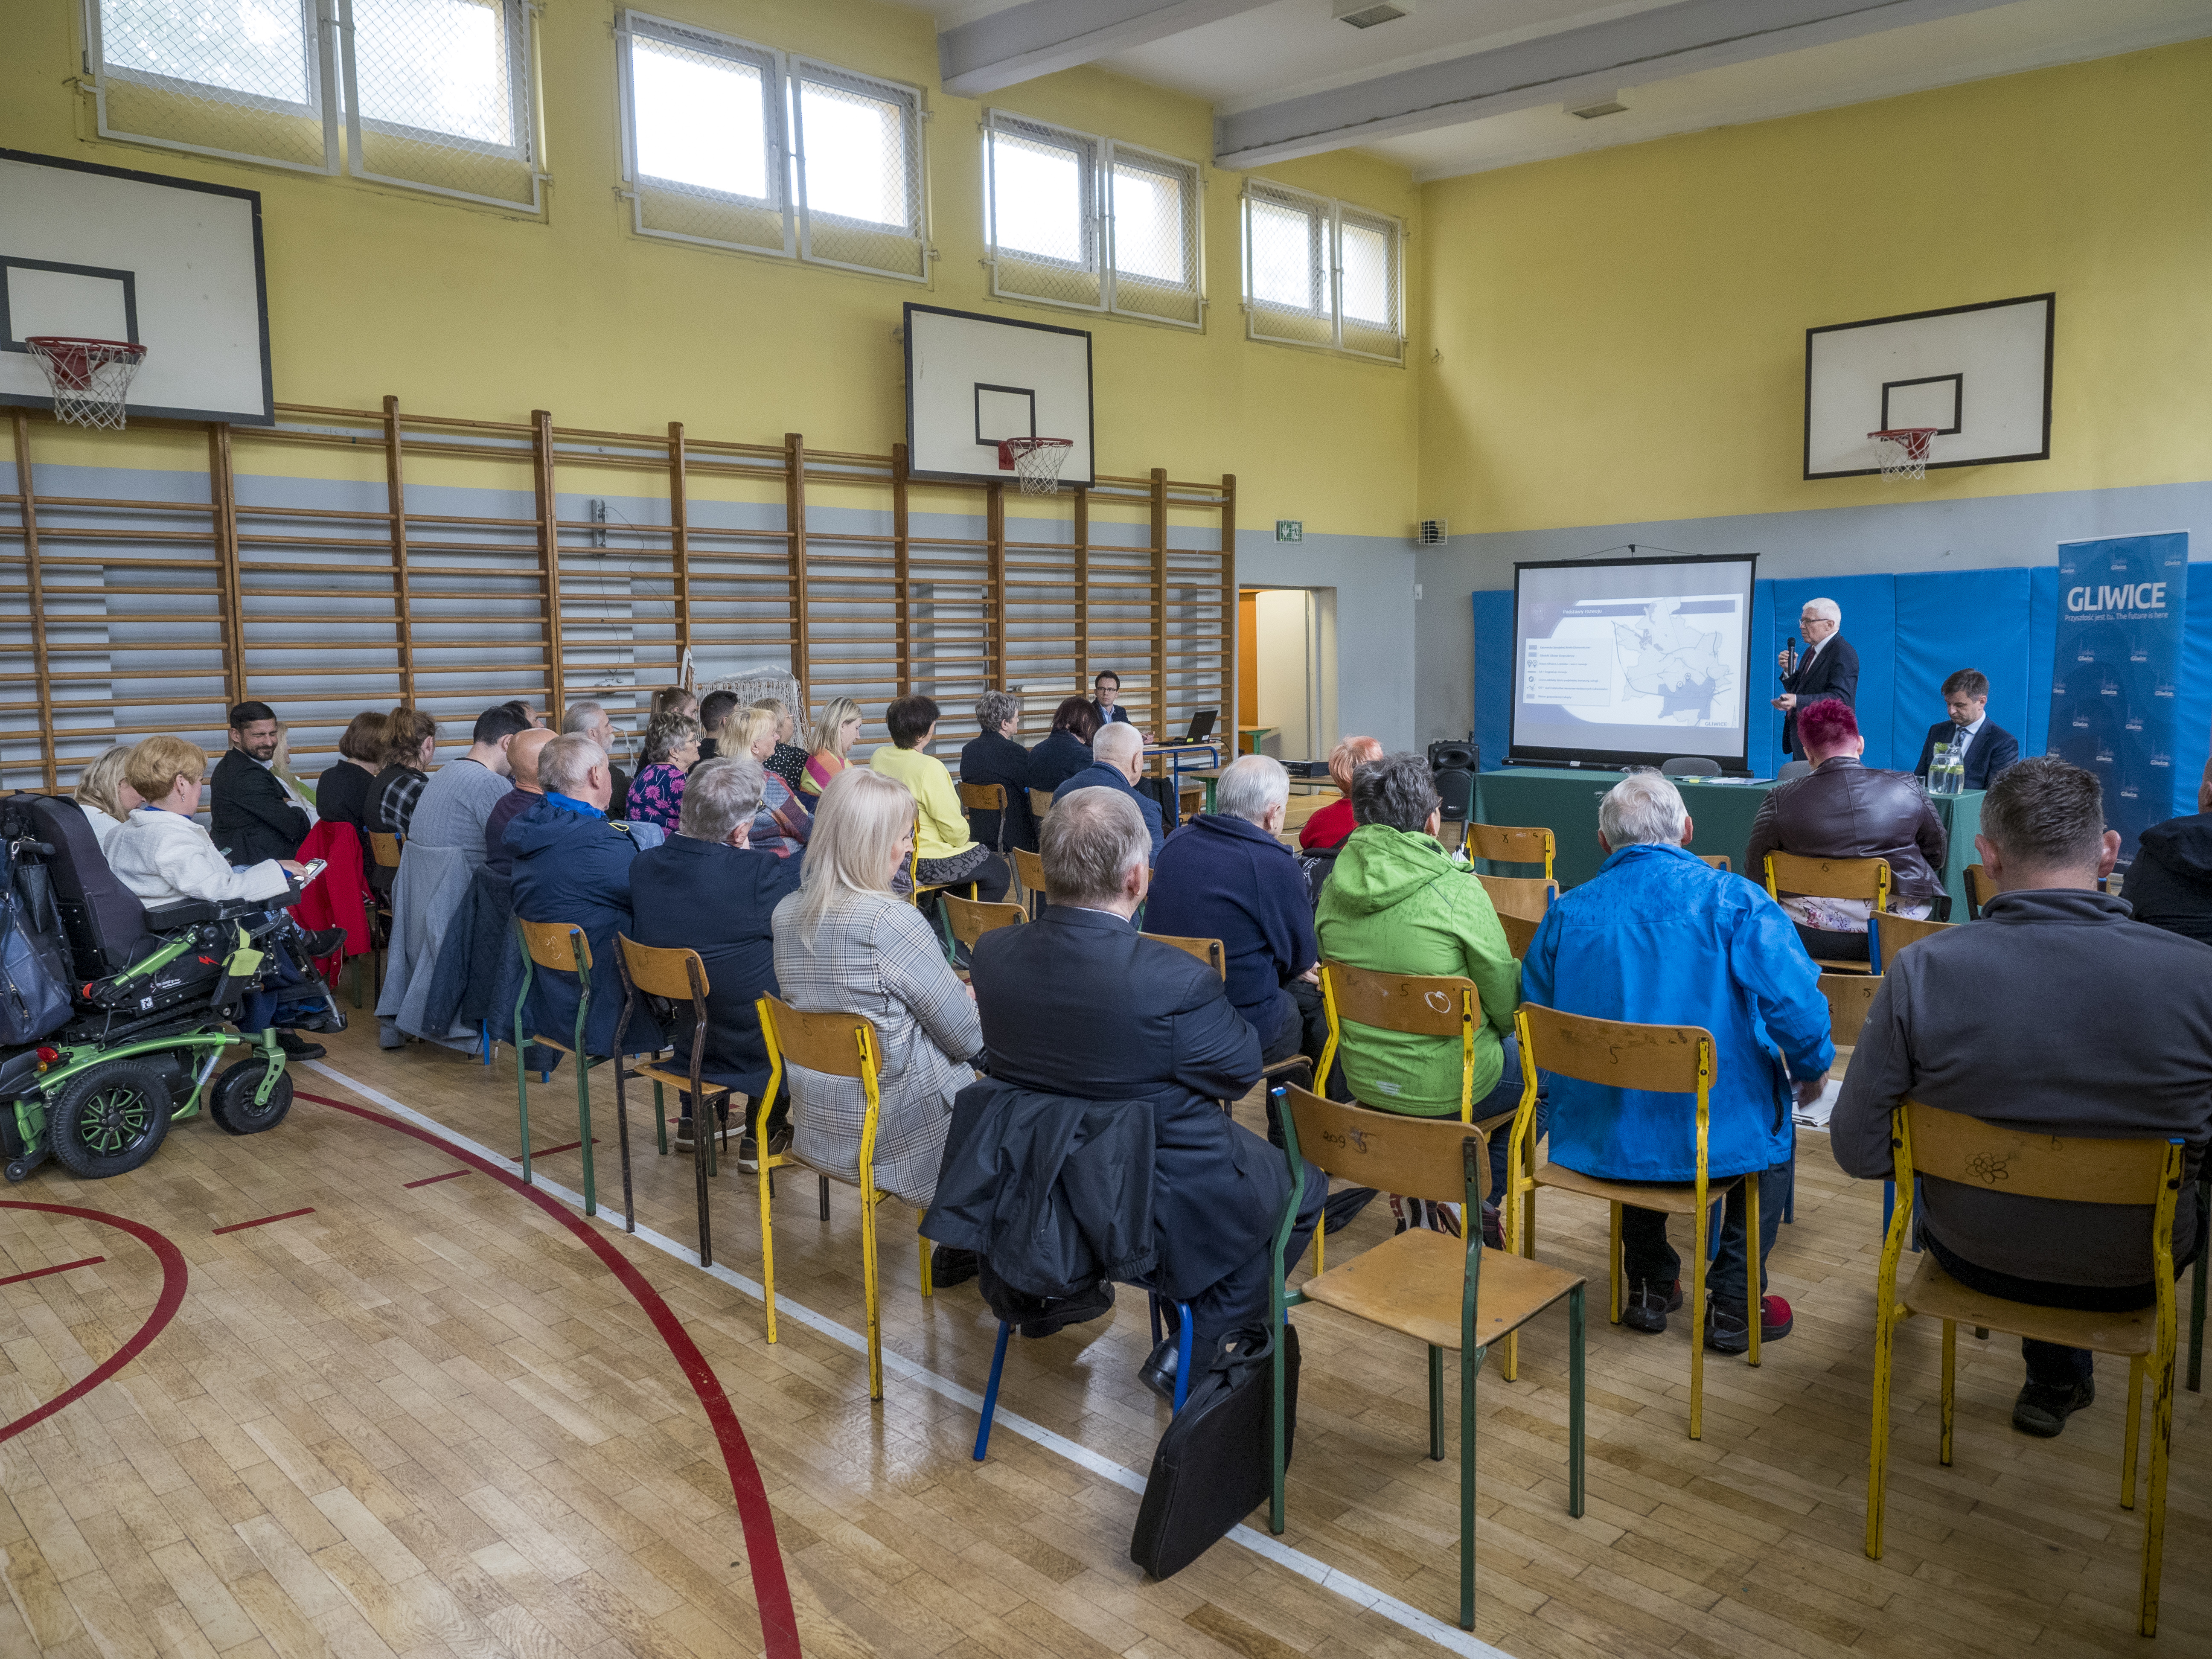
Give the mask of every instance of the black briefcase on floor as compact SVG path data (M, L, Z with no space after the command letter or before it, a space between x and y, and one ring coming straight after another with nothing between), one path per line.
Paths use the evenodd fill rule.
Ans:
M1266 1328L1254 1326L1224 1335L1211 1359L1194 1376L1183 1410L1176 1416L1158 1444L1133 1535L1130 1558L1152 1577L1164 1580L1188 1565L1271 1496L1271 1418L1273 1346ZM1299 1364L1297 1329L1286 1322L1283 1330L1285 1394L1285 1462L1287 1468L1294 1433Z

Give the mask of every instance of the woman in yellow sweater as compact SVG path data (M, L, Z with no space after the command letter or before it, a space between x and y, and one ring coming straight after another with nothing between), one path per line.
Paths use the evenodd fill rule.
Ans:
M977 897L986 902L1001 901L1012 880L1005 859L973 840L955 786L945 764L926 752L934 738L940 711L938 703L925 696L896 698L887 708L884 717L893 744L875 749L870 769L904 785L917 801L918 813L915 836L918 880L924 885L975 883Z

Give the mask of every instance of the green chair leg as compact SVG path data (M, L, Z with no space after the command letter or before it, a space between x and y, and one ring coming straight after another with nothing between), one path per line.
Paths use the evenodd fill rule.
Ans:
M1430 1436L1430 1456L1432 1461L1442 1461L1445 1455L1443 1397L1443 1349L1431 1345L1428 1348L1428 1378Z
M590 1066L585 1046L586 1023L588 1016L589 997L587 988L580 998L573 1059L574 1065L578 1097L578 1113L585 1214L589 1218L597 1214L590 1092Z
M524 970L514 1012L514 1048L516 1059L520 1152L521 1179L526 1185L532 1184L526 1057L525 1010L534 978L534 963L518 920L517 939L521 950Z
M1580 1518L1584 1513L1585 1376L1584 1366L1584 1290L1579 1284L1570 1293L1569 1308L1570 1337L1569 1474L1570 1481L1569 1506L1571 1516Z
M659 1155L667 1156L669 1150L663 1085L656 1081L653 1085L653 1100L656 1120L657 1144Z
M1460 1480L1461 1561L1460 1628L1471 1631L1474 1628L1474 1569L1476 1470L1476 1378L1486 1350L1463 1346L1461 1359L1461 1431L1462 1438Z

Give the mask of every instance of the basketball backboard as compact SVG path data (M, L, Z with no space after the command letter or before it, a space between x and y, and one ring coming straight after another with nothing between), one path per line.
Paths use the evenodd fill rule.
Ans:
M998 445L1004 439L1033 437L1066 438L1073 443L1059 474L1062 488L1093 483L1091 335L1084 331L1023 322L908 303L904 315L909 468L914 476L1012 483L1016 474L1001 465Z
M24 340L40 335L81 336L137 342L149 349L127 398L131 416L264 425L275 423L258 192L0 149L0 404L52 408L53 395Z
M1927 464L1929 469L2048 459L2055 296L2049 294L1809 329L1807 333L1804 476L1808 479L1870 474L1881 470L1881 446L1869 432L1905 428L1934 428Z

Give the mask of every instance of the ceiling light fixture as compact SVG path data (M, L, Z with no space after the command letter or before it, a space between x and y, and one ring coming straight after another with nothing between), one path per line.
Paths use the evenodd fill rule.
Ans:
M1334 0L1334 15L1336 20L1362 30L1406 16L1414 9L1415 0Z
M1571 107L1569 112L1581 119L1593 119L1626 112L1628 106L1620 101L1616 94L1603 100L1577 107Z

